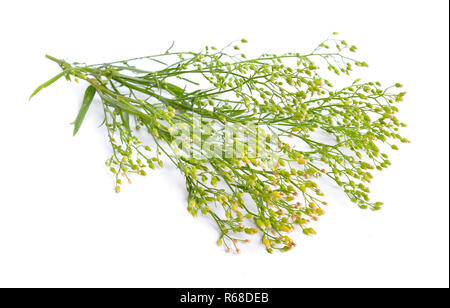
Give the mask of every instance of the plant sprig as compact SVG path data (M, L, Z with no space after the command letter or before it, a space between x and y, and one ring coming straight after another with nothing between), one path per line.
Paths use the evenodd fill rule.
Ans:
M398 134L399 128L406 125L397 119L398 105L406 93L398 90L402 85L398 83L389 87L382 87L379 82L364 82L357 80L343 88L335 88L329 79L334 76L349 75L355 67L368 67L367 63L353 59L350 55L357 48L333 35L310 53L267 54L249 60L240 50L244 39L220 50L210 45L200 52L172 52L170 47L164 54L93 65L70 63L50 56L46 57L60 65L62 72L38 88L32 96L63 76L68 80L83 80L89 84L78 116L74 123L76 134L95 95L100 98L108 140L113 153L106 163L115 177L115 190L119 193L124 179L131 183L131 174L146 175L148 170L163 167L162 155L167 157L185 177L188 194L188 211L195 217L199 212L212 218L219 230L218 244L224 246L227 251L240 252L239 243L248 242L251 235L258 234L268 252L290 250L295 244L290 235L296 229L307 235L316 234L310 224L324 214L327 203L318 183L319 178L327 178L341 187L350 200L363 209L380 210L382 202L370 202L367 184L372 180L372 169L382 170L391 164L386 153L382 152L381 145L386 144L397 151L396 143L410 142ZM152 138L152 142L144 143L137 131L143 131ZM319 68L324 65L331 74ZM152 68L145 68L151 62Z

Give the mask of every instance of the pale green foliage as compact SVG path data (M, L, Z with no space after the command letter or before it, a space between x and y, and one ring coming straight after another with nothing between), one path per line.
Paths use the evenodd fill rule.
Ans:
M406 126L395 117L405 93L396 91L401 85L383 88L380 83L355 81L348 86L336 89L328 79L323 78L322 65L335 76L349 75L355 66L366 67L367 63L350 58L349 53L356 51L356 47L332 36L309 54L289 53L281 56L266 54L254 59L247 59L238 45L246 43L245 39L220 51L213 47L208 47L202 52L168 52L159 55L96 65L71 64L49 57L60 65L67 79L75 78L85 80L95 89L101 100L104 113L104 122L113 153L107 164L116 178L116 192L120 191L121 179L133 173L146 175L146 168L153 169L163 164L160 155L166 155L185 177L188 194L188 211L195 217L199 212L212 218L217 224L220 233L218 243L225 246L228 251L239 251L238 245L257 233L269 252L276 249L289 251L295 244L288 234L297 229L309 236L316 233L308 224L325 213L323 195L317 180L323 177L336 183L361 208L380 209L382 203L369 201L367 184L372 178L371 170L386 168L390 163L387 156L380 149L381 144L386 143L396 149L394 141L409 142L398 134L399 127ZM180 156L173 153L171 127L176 121L191 125L192 115L200 115L204 122L211 125L232 123L264 125L268 135L276 138L275 146L266 147L280 158L271 166L265 157L217 157L205 159ZM154 140L153 150L138 139L135 132L143 128ZM131 65L136 61L152 61L162 65L162 69L146 70ZM332 142L322 142L314 138L314 132L326 133ZM307 145L307 149L297 150L294 143L299 141ZM166 59L173 61L169 64L165 63Z

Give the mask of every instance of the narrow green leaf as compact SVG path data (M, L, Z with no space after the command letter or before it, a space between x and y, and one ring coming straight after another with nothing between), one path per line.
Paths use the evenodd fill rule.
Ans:
M50 85L66 74L66 71L63 71L46 82L42 84L38 87L37 87L35 91L30 95L29 100L44 88L48 87Z
M81 107L77 117L74 123L74 130L73 135L75 136L79 129L83 121L92 101L94 97L96 92L96 88L91 85L86 89L85 93Z
M181 88L175 85L168 83L162 83L163 85L163 87L165 87L167 91L176 97L180 97L183 96L184 90Z
M246 112L246 110L232 110L227 114L232 117L236 117Z
M123 112L121 110L120 114L122 121L127 129L130 130L129 119L129 113Z

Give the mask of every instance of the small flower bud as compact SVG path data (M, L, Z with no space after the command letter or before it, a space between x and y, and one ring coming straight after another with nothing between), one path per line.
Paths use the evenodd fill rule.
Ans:
M257 229L253 228L246 228L245 231L245 233L250 234L256 234L258 232Z
M297 161L297 162L299 165L303 165L307 164L307 160L306 160L303 158L299 158Z

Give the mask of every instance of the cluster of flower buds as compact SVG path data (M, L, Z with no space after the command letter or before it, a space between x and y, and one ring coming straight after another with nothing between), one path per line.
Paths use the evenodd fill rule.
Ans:
M124 177L130 182L130 174L146 175L146 170L163 166L160 156L165 155L185 176L188 195L188 211L194 216L201 214L209 216L218 225L219 237L217 243L229 252L240 252L239 245L258 235L267 252L291 250L294 246L295 232L313 236L316 232L308 225L326 213L324 208L328 203L322 199L324 194L319 185L322 177L333 181L361 208L381 209L382 202L370 202L368 184L373 177L371 171L387 168L391 163L379 145L387 144L394 150L398 149L397 143L410 142L398 134L399 128L407 126L395 117L399 110L397 104L403 101L406 92L400 92L401 83L385 88L378 82L363 82L359 79L344 88L335 88L330 80L342 74L350 75L355 67L368 67L366 62L353 59L349 54L357 51L356 47L333 35L308 54L290 53L282 55L267 54L251 59L241 52L241 45L248 42L244 39L220 50L210 45L201 52L168 52L159 55L95 65L71 65L63 61L52 59L60 64L66 77L72 76L89 82L100 96L105 114L105 124L113 154L106 163L115 177L117 193ZM136 61L148 61L158 68L145 70L129 63ZM151 147L143 143L136 135L139 130L153 138ZM315 137L319 134L327 136L328 141ZM235 128L230 134L230 124Z

